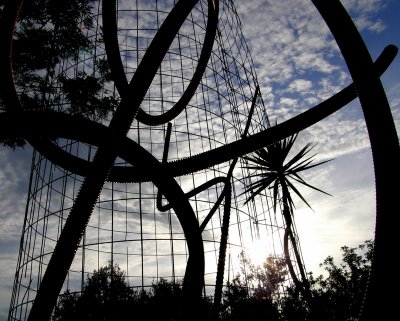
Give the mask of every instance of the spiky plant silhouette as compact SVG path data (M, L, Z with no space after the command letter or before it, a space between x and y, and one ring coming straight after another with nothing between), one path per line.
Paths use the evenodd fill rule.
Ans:
M307 280L301 260L300 254L292 227L294 209L295 207L291 192L292 190L308 207L312 208L295 185L295 183L306 186L327 195L329 194L307 183L300 175L300 173L330 161L328 160L316 163L312 161L316 154L310 155L310 153L316 144L308 143L288 161L286 161L293 146L299 134L296 134L256 151L253 155L242 157L249 162L245 167L253 171L249 178L255 178L254 182L250 183L244 193L251 193L245 203L252 201L258 195L267 188L272 189L273 199L273 207L275 214L278 203L282 205L281 211L285 221L284 246L285 261L288 266L289 272L297 288L302 291L302 284L307 284ZM291 261L289 251L289 241L291 242L303 283L298 280Z

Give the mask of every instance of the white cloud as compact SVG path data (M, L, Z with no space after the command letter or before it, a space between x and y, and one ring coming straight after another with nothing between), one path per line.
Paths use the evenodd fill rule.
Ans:
M298 93L298 94L303 95L307 94L308 92L312 87L312 83L310 80L302 79L297 79L295 80L289 84L289 86L287 89L287 91Z
M351 83L350 75L339 50L326 25L310 1L256 1L240 1L239 7L244 33L249 43L249 47L257 66L257 74L262 88L269 90L264 97L271 122L286 120L330 97ZM373 235L375 205L373 171L367 130L359 102L356 99L353 103L304 131L298 138L300 147L307 142L312 141L316 143L317 160L335 159L321 169L306 175L313 184L334 195L330 197L321 196L317 192L305 191L316 213L314 215L304 206L305 213L297 221L302 247L310 270L318 270L318 265L328 254L340 259L339 247L343 245L356 246ZM364 37L368 35L387 32L386 23L377 15L391 2L382 0L348 0L343 2ZM400 131L400 91L398 75L395 71L399 65L395 62L384 75L385 86L397 128ZM269 39L278 39L277 43L271 43Z
M13 277L16 267L19 242L23 225L25 205L26 201L26 193L28 189L30 160L31 150L28 148L25 150L18 149L14 151L1 146L0 151L1 168L0 166L0 192L2 196L0 204L0 246L1 250L0 255L0 260L2 263L2 268L0 274L0 320L6 320L12 291Z
M2 223L0 226L0 241L10 239L10 237L19 239L24 217L23 216L26 201L26 197L21 197L21 195L25 195L28 189L28 172L30 164L30 152L21 150L13 151L3 147L0 150L0 157L2 161L2 166L0 172L0 192L3 196L0 205L0 216Z
M376 13L384 9L389 1L383 0L343 0L342 2L344 6L348 11L352 13L353 12L359 14L369 14Z
M360 17L355 19L355 23L358 29L362 30L366 29L373 32L378 33L382 32L386 27L383 21L379 20L371 20L371 18L366 16L362 17Z
M249 0L238 4L244 32L249 44L251 53L256 66L262 94L271 119L286 120L336 93L349 83L349 75L338 50L324 22L310 1L272 0L265 1ZM323 196L317 192L305 190L305 194L316 213L310 212L304 205L299 206L297 215L299 232L306 258L311 264L311 271L329 254L338 255L338 237L342 245L356 245L371 235L374 200L371 161L368 155L369 143L359 105L355 102L351 105L304 131L299 138L299 144L310 141L316 142L317 161L332 158L336 158L320 170L307 174L307 181L334 195L333 197ZM23 219L14 214L24 212L25 199L18 196L26 194L27 170L29 164L18 165L13 159L0 153L3 163L0 178L0 192L8 197L0 202L1 216L3 224L0 228L0 240L2 248L2 261L7 267L1 275L0 302L3 298L8 305L12 277L15 267L15 257L7 253L16 251ZM345 4L352 14L359 28L375 32L382 32L386 29L384 23L373 15L384 7L386 2L382 0L347 0ZM400 128L400 110L399 85L390 87L391 104L396 124ZM170 154L171 158L189 156L190 152L188 147L181 143L180 154L171 149ZM223 141L221 124L215 124L213 139ZM186 191L193 187L193 182L181 177L179 180ZM151 151L161 157L164 138L160 136L159 148ZM158 229L163 229L168 216L160 216ZM187 116L193 123L199 115L194 113ZM199 204L201 212L206 214L207 208ZM143 23L150 23L152 16L147 16ZM138 223L133 219L126 223L133 226ZM103 224L109 224L110 220L104 217ZM211 232L206 230L203 236L208 237ZM203 132L203 128L200 126L195 133ZM128 203L127 208L138 207ZM5 316L7 307L2 309ZM24 189L21 194L20 189L24 184ZM302 239L306 234L310 237ZM361 227L360 222L366 222ZM144 227L150 229L150 224Z

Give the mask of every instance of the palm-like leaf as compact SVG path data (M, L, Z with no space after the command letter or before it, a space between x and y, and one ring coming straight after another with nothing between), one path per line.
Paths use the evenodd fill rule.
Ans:
M329 194L305 182L300 173L325 163L330 160L317 163L313 163L313 159L315 155L309 155L315 145L308 143L288 161L286 161L290 151L296 141L297 135L296 134L257 151L253 155L244 157L248 162L246 168L252 171L252 174L247 177L254 180L247 188L244 193L251 193L245 203L251 201L265 189L272 189L273 199L273 208L275 213L277 204L282 201L283 205L282 214L286 223L284 238L284 245L285 259L291 276L297 287L302 288L297 277L290 257L289 248L289 242L291 242L302 279L306 280L305 272L301 264L301 258L299 253L291 226L294 204L290 191L293 191L308 207L312 208L294 184L296 183L313 189L328 195ZM278 199L281 191L282 199Z
M276 207L279 201L279 188L293 191L307 206L311 207L296 187L295 188L294 182L308 187L325 194L329 194L305 182L299 173L323 164L331 160L313 163L314 155L308 155L315 146L314 144L308 143L288 161L285 162L287 157L297 138L297 134L294 135L272 144L260 150L256 151L254 155L243 157L250 163L245 167L255 172L248 178L253 178L256 180L248 186L244 193L250 192L252 194L247 198L246 203L252 200L264 190L268 188L273 190L273 200L274 211L276 211ZM286 198L287 205L292 212L294 205L293 199L288 191Z

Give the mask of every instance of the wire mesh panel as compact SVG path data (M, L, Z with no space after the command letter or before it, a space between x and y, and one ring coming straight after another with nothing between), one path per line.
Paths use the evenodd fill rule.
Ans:
M172 163L238 140L269 127L267 112L257 88L257 81L250 55L241 31L240 21L232 1L224 0L219 3L218 25L211 53L195 91L183 110L166 122L151 124L134 119L127 136L136 142L161 163ZM187 240L181 225L173 209L168 207L168 199L158 198L158 188L150 181L129 179L114 180L109 176L96 203L64 283L64 290L80 291L87 276L109 263L117 264L125 271L128 284L139 289L148 287L162 278L175 282L184 279L188 258ZM176 175L176 181L187 196L202 230L205 264L204 295L213 295L216 279L224 212L224 202L217 206L226 184L221 178L228 177L232 187L232 199L230 206L229 235L224 277L224 284L240 271L239 253L252 249L255 240L260 240L265 247L265 255L282 253L281 236L284 226L282 218L273 214L268 194L257 196L255 200L244 205L247 197L243 192L250 179L243 159L220 163L203 170ZM81 174L55 164L36 151L33 156L30 187L10 310L9 320L26 320L55 247L84 179ZM73 58L61 59L54 70L46 70L46 86L51 87L46 93L46 100L49 108L76 114L85 111L73 93L84 95L92 80L96 83L95 97L87 94L86 105L119 105L122 95L116 84L109 75L103 30L102 6L93 1L92 12L93 26L80 30L91 42L90 49L77 51ZM140 107L148 115L155 116L171 111L192 84L206 41L210 2L199 1L178 31L155 74ZM175 1L117 1L117 37L122 66L128 83L137 70L153 39L175 5ZM92 161L99 147L81 142L58 138L56 143L69 154L86 161ZM108 126L113 116L111 112L105 115L91 114L88 117ZM121 168L135 166L118 157L114 165ZM124 95L129 95L135 88L128 87ZM215 182L206 187L201 186L208 182Z

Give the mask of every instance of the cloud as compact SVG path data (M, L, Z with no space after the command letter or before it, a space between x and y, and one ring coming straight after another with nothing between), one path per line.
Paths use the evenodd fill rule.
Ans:
M297 102L304 106L315 101L312 96L326 99L351 81L340 53L325 23L312 3L308 1L299 1L294 5L291 1L285 0L282 1L247 1L238 3L238 11L242 21L243 31L249 45L250 51L257 67L257 75L263 89L272 88L272 90L266 90L269 94L265 98L271 106L278 103L273 95L278 93L282 95L299 94L299 81L307 82L307 94L304 101ZM359 29L380 32L385 29L385 24L374 14L382 10L386 5L385 1L378 0L358 1L345 1L345 5L358 25ZM286 98L281 96L278 101Z
M0 192L3 196L0 205L0 217L3 224L0 225L0 241L7 241L11 237L15 239L19 239L24 217L23 217L26 201L26 197L21 197L21 195L25 195L28 189L29 177L29 168L31 164L30 159L31 149L23 150L19 149L14 151L3 147L0 150L0 157L2 161L2 165L0 173Z
M363 16L365 17L360 17L355 19L355 23L358 29L360 30L364 30L366 29L372 32L377 33L381 33L386 27L383 21L379 20L374 21L369 17Z
M350 13L361 14L370 14L377 13L382 10L387 6L388 1L382 0L361 0L363 1L357 0L343 0L343 5Z
M274 0L262 1L251 0L238 2L238 10L246 38L256 67L262 95L271 120L281 122L298 114L337 92L351 81L337 47L321 17L309 1ZM296 214L302 247L312 252L305 252L312 269L329 254L338 254L338 234L341 241L349 240L353 243L371 235L373 198L372 166L368 151L369 144L359 104L355 102L303 132L299 138L299 146L309 141L316 142L317 161L335 158L335 160L304 176L308 182L330 193L333 197L324 196L310 189L304 192L315 212L311 213L305 205L299 205ZM138 209L137 191L130 190L131 201L119 201L115 203L116 216L128 213L131 217L123 224L115 223L115 240L122 241L115 246L119 260L124 261L129 256L136 258L130 267L132 284L141 278L133 272L140 264L139 238L141 226L150 238L163 234L166 240L157 244L151 239L143 245L149 256L145 259L147 266L155 267L151 257L155 246L167 256L172 241L168 239L171 228L177 236L182 231L175 215L171 218L168 213L154 214L154 199L143 201L141 214ZM237 138L230 134L236 131L230 120L223 122L214 121L212 129L199 122L199 117L204 123L209 115L216 118L222 116L228 117L232 106L227 98L228 94L221 91L222 97L216 94L212 75L208 74L208 79L201 85L208 86L206 104L210 109L202 114L196 108L176 119L174 127L177 131L171 140L170 159L190 156L194 150L208 149ZM8 301L12 280L6 279L15 268L16 253L22 225L22 217L16 217L15 212L24 213L25 199L19 195L26 195L29 163L15 161L19 156L4 153L0 155L5 162L0 175L0 191L7 196L0 204L2 223L0 237L3 264L7 267L0 276L4 281L0 294L7 293ZM378 33L385 31L385 24L374 15L385 7L385 1L371 0L360 1L348 0L345 4L361 30ZM217 213L202 235L207 241L207 269L211 271L216 257L217 250L214 239L219 239L221 211ZM236 215L232 215L231 247L240 243L237 231L241 228L245 238L252 239L255 227L245 211L238 207ZM164 143L164 131L148 130L148 134L141 133L142 144L161 160ZM97 231L106 241L110 238L111 216L104 215L101 220L93 216L91 231L95 233L87 236L87 240L96 243ZM97 248L93 247L87 252L86 270L90 272L99 261L101 266L109 259L110 244L100 245L103 252L98 255ZM197 196L199 217L203 220L218 192L214 188ZM400 113L399 85L390 87L391 99L395 121L399 127ZM177 178L185 192L205 180L204 176L192 178ZM174 245L182 263L187 259L184 241L177 241ZM207 137L207 143L199 140L187 144L186 121L191 124L190 137ZM164 87L163 95L174 102L183 90L171 92ZM143 24L150 26L155 17L149 14L143 18ZM151 187L142 185L143 191L151 198L154 191ZM120 8L131 9L131 3L124 1ZM148 41L154 32L143 35L143 41ZM194 71L189 58L187 66L190 74ZM260 221L267 209L260 208ZM225 75L219 75L218 81L225 81ZM131 242L123 243L128 234ZM165 259L166 266L170 264L169 257ZM267 231L260 228L262 236ZM98 256L88 255L94 251ZM78 252L77 263L82 254ZM239 115L242 121L247 116ZM194 98L201 100L202 94ZM121 191L121 198L127 191ZM170 72L176 67L171 65ZM151 2L142 2L149 6ZM143 220L140 226L140 214ZM81 267L76 263L77 271ZM216 59L214 63L222 63ZM148 107L154 109L149 102ZM120 196L117 192L114 197Z
M342 56L325 23L311 2L283 0L279 1L253 1L241 1L238 5L238 11L242 21L243 30L255 63L258 79L271 124L289 119L337 93L352 81ZM308 270L319 271L318 265L329 255L341 259L340 245L356 246L367 239L373 238L375 212L374 175L368 135L361 107L357 99L339 111L302 132L297 140L299 148L309 141L316 143L316 161L335 159L319 168L305 175L307 181L334 196L328 197L311 190L304 190L305 196L315 211L314 213L303 204L296 211L296 222L299 228L299 235ZM390 31L381 14L391 2L382 0L343 0L345 6L367 43L373 45L370 52L380 52L385 45L378 42L376 36L371 41L368 37L372 35L380 35L382 40L392 38ZM382 77L397 129L400 130L400 85L397 72L399 63L398 56L394 63Z
M26 194L28 189L30 161L32 151L30 148L20 149L13 151L4 147L0 147L0 157L2 164L0 171L0 191L2 198L0 205L0 219L1 223L0 228L0 259L2 263L2 268L0 274L0 320L6 320L8 315L8 311L12 290L14 272L16 268L19 242L23 225L26 200Z
M307 94L312 87L312 83L310 80L304 79L297 79L292 82L291 82L286 90L289 92L295 93L303 96Z
M304 258L307 263L307 269L317 274L323 273L318 265L329 255L333 256L339 262L341 258L340 247L344 245L354 247L374 237L375 215L373 209L375 205L374 182L370 174L373 172L372 161L369 151L364 149L349 155L343 155L331 162L314 171L307 174L307 181L323 190L332 194L332 196L326 196L311 190L306 190L304 195L308 200L314 211L310 210L303 204L297 208L295 214L298 233ZM353 162L355 166L346 166L349 162Z

